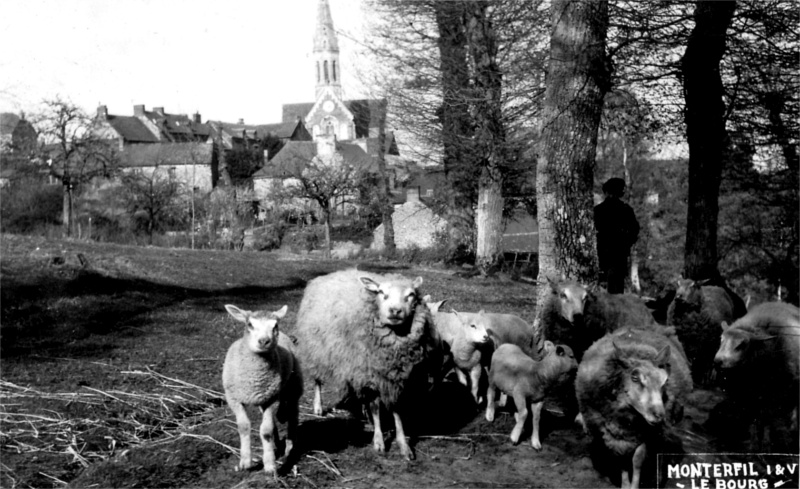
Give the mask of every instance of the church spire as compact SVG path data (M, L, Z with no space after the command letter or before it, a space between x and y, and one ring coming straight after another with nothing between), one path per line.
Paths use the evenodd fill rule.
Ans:
M338 39L334 28L328 0L318 0L317 16L314 37L313 56L315 64L316 88L316 98L318 99L325 88L330 87L337 98L342 99L342 92L340 72Z

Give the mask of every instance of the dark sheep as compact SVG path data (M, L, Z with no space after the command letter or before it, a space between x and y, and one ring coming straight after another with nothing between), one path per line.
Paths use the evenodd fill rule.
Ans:
M648 454L657 453L666 443L673 443L677 440L672 427L682 419L684 402L692 387L688 364L675 339L651 330L625 328L606 335L591 346L586 352L578 370L576 388L580 412L585 429L602 448L611 454L616 466L620 469L622 487L638 488L642 479L642 469Z
M714 354L720 345L719 328L722 322L730 323L737 319L734 301L725 289L719 286L705 285L690 279L678 279L675 296L667 311L667 325L675 327L677 335L686 349L687 357L690 362L694 381L700 384L709 384L712 379Z

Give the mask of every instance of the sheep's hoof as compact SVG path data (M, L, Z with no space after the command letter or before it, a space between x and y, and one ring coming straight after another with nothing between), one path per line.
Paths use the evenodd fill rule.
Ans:
M494 418L494 412L491 412L487 410L485 417L488 422L493 422Z
M379 440L374 440L373 443L373 447L376 452L384 454L386 450L385 445L382 440L378 441Z
M274 464L267 466L264 467L264 471L267 476L271 476L275 477L277 475L276 468Z
M238 464L235 467L235 471L247 471L253 469L258 463L258 461L254 460L240 460Z
M542 446L540 442L536 442L532 443L532 448L537 451L541 451L542 450Z
M519 443L519 435L512 434L510 438L512 442L513 445L518 445Z
M408 461L412 461L415 460L415 456L413 452L414 451L408 450L408 452L407 453L403 453L404 458Z

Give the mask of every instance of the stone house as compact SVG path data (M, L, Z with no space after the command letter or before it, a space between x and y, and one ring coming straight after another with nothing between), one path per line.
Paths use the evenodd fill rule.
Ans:
M394 231L395 244L398 249L405 249L416 247L423 249L433 247L436 243L436 235L447 231L447 222L438 216L426 205L420 199L418 187L407 188L406 202L395 206L392 216ZM384 247L384 225L380 224L373 233L373 242L370 249L381 251Z
M174 143L135 144L127 146L124 151L120 152L120 165L123 172L142 173L150 175L157 171L164 172L173 178L184 183L187 187L203 193L210 192L215 186L219 176L215 174L213 143L207 142L181 142Z

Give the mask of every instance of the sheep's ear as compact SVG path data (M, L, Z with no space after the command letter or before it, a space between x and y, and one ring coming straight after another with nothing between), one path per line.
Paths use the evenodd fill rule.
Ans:
M427 304L430 303L432 298L430 294L428 294L422 297L422 301Z
M722 321L721 323L721 327L723 331L724 331L728 330L730 326L726 321Z
M463 322L463 320L461 316L459 314L455 309L451 308L451 312L461 321Z
M370 292L375 293L379 292L380 288L379 284L370 278L365 276L363 276L358 279L363 283L365 289Z
M766 335L762 333L755 333L751 334L750 339L756 341L764 341L772 339L777 337L774 335Z
M667 364L670 357L670 345L665 345L656 355L655 361L657 365L662 365Z
M477 313L480 315L485 315L486 313L484 309L482 309Z
M712 279L708 278L710 279L706 279L698 281L695 282L695 285L699 287L708 285L712 280Z
M556 355L560 356L564 356L566 355L566 351L562 345L557 345L555 348Z
M616 340L612 340L612 344L614 349L615 356L619 358L621 357L623 352L622 351L618 344L617 345Z
M446 300L441 300L443 301L435 302L429 302L427 303L429 311L433 313L438 313L443 305L448 301Z
M225 308L230 315L236 320L240 322L247 323L249 314L248 311L243 310L239 308L234 305L225 305Z
M547 339L544 343L544 348L545 354L548 354L556 349L556 347L554 343L548 340Z
M749 311L750 308L751 296L749 293L746 297L745 302L745 309Z
M422 286L423 282L423 278L420 276L416 277L412 283L412 287L415 289L419 289Z
M554 292L558 292L558 283L555 282L551 277L547 276L546 277L547 281L551 288Z
M276 311L272 313L272 315L279 319L284 317L286 314L288 310L288 305L284 305L283 307Z

